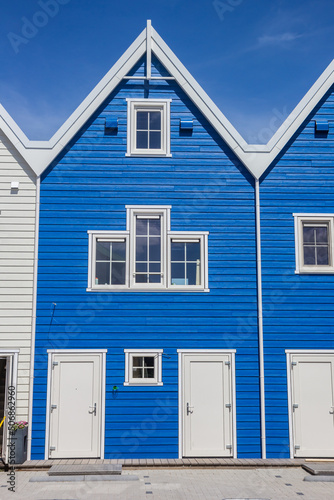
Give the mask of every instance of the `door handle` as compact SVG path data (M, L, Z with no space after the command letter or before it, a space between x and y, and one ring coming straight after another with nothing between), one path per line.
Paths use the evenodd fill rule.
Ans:
M194 407L189 405L189 402L187 402L187 415L191 414L194 412L192 411Z
M331 410L329 410L330 415L331 414L334 414L334 405L333 407L332 405Z
M96 416L97 406L95 402L94 405L95 406L90 406L88 407L94 409L88 413L93 414Z

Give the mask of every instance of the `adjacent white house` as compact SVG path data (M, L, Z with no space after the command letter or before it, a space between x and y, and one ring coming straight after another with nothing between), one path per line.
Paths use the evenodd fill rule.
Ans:
M36 197L36 176L26 161L15 146L15 138L12 133L7 133L8 116L2 107L0 113L0 422L3 421L0 431L0 438L1 456L6 459L8 425L9 419L8 411L10 403L15 403L15 421L29 420L29 395L33 322L33 311L34 295L33 291L35 247Z

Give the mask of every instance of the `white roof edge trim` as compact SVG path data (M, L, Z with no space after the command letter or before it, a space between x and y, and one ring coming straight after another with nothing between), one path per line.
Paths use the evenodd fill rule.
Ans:
M248 144L214 103L155 30L151 28L152 50L161 62L222 138L253 176L254 178L259 179L279 154L303 122L334 83L334 59L329 65L266 145L258 144ZM53 136L49 141L30 141L4 108L0 104L0 128L37 176L41 175L104 101L133 66L146 52L147 27L146 27L125 52Z

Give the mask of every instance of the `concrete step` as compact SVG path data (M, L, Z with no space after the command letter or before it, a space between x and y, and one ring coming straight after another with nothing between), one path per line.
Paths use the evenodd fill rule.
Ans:
M322 476L334 476L334 462L316 462L312 463L309 462L302 465L302 467L308 472L313 475Z
M70 464L66 465L53 465L48 472L48 476L74 476L78 475L82 476L93 475L121 475L122 471L122 465L110 464L79 464L73 465Z

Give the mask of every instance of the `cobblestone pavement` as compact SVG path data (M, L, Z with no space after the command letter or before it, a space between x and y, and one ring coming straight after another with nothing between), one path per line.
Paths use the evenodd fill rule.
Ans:
M15 492L8 491L7 476L6 472L0 471L0 499L6 499L61 500L88 499L129 500L156 499L167 500L192 499L190 500L259 499L282 500L287 499L324 500L334 500L334 482L308 482L302 481L307 474L302 468L269 469L265 468L255 469L204 469L186 468L184 469L136 469L123 471L121 481L114 481L45 483L41 482L28 482L31 477L46 477L48 472L17 471L15 475ZM138 477L139 481L125 481L128 475Z

